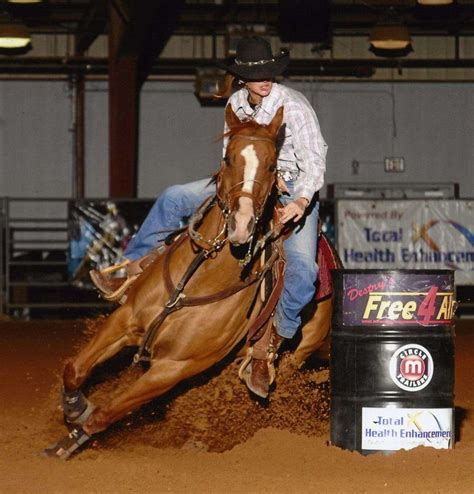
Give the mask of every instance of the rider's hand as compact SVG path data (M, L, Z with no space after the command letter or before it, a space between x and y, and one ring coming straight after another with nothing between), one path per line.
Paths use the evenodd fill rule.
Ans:
M286 223L290 221L297 222L303 217L305 210L309 204L309 200L303 197L301 197L290 203L285 206L281 211L280 216L280 220L282 223Z
M279 193L284 193L288 194L290 193L288 188L284 179L279 176L278 175L277 182L277 189L281 192Z

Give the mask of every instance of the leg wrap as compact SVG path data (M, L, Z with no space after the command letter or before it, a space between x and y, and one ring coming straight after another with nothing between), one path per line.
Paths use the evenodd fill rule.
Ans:
M80 390L69 392L62 390L62 405L64 414L67 422L77 424L81 424L85 422L95 407L86 398Z

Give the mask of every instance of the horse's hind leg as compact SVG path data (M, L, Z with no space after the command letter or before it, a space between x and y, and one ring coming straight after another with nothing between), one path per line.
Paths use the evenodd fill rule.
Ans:
M332 311L333 303L332 297L319 302L313 317L302 327L302 338L300 343L294 353L295 360L298 367L301 367L310 355L323 347L328 338L331 326Z
M72 360L67 363L64 369L63 378L64 387L62 397L64 413L68 422L75 423L81 423L86 420L93 408L83 395L80 388L94 367L110 358L123 348L130 345L137 344L137 338L131 334L131 311L125 305L115 311L107 320L82 351Z

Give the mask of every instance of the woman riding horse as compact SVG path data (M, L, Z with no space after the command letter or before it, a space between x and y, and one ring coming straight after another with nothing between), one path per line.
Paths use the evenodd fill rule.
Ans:
M262 303L258 295L261 280L272 268L281 251L277 248L268 260L261 260L261 250L278 229L270 229L270 236L261 229L269 215L265 205L273 206L268 198L274 196L276 177L276 137L282 123L284 108L279 108L269 125L263 126L253 121L242 123L229 105L226 109L226 120L229 131L226 156L216 177L216 195L201 206L190 222L187 232L181 233L162 255L156 257L128 291L127 300L110 315L83 350L65 366L63 377L63 409L66 421L77 425L68 436L45 450L45 455L66 459L92 436L147 402L167 392L180 382L211 367L230 353L244 338L260 313ZM125 390L100 406L94 407L81 392L81 387L95 367L109 359L126 346L137 346L136 361L144 360L150 365L142 376Z
M238 44L235 62L227 67L227 71L239 80L243 87L231 96L228 103L240 119L251 119L260 124L268 124L281 106L285 108L282 131L279 137L277 167L283 207L279 221L293 226L293 233L283 242L287 264L282 295L279 300L273 318L273 330L253 350L248 372L243 374L246 384L256 394L264 398L268 395L271 378L267 363L268 355L275 355L282 341L293 337L301 324L301 311L314 297L318 268L316 261L319 204L316 192L323 186L327 146L322 136L316 114L307 99L299 92L274 82L274 78L285 70L289 61L288 53L283 51L275 57L268 42L259 36L243 37ZM214 190L206 179L187 184L170 187L157 199L139 231L127 248L125 256L130 262L128 266L128 279L118 279L109 275L115 268L91 272L92 280L107 300L119 300L141 271L144 262L142 257L152 251L172 231L178 229L184 217L189 217ZM258 159L250 149L246 158L250 164ZM246 180L250 182L253 172L250 167ZM227 148L228 139L224 139L224 156Z

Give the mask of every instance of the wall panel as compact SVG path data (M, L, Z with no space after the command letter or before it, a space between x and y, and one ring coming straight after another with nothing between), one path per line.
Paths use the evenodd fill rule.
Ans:
M305 94L316 109L324 136L329 145L326 183L349 182L359 183L372 182L386 183L395 182L460 182L462 197L472 197L474 188L474 120L474 83L326 83L308 80L290 84ZM38 81L1 81L0 89L0 196L25 197L70 197L72 193L73 136L70 130L72 122L71 101L67 83ZM150 81L145 85L141 96L139 158L139 197L153 197L170 184L197 179L210 174L217 169L221 155L221 143L215 141L223 126L223 108L200 107L194 95L192 82L166 82ZM88 82L86 94L86 196L102 197L108 194L108 109L107 86L106 82ZM387 156L400 156L406 159L406 172L397 174L384 172L383 159ZM352 164L354 160L359 162L358 174L354 174Z

